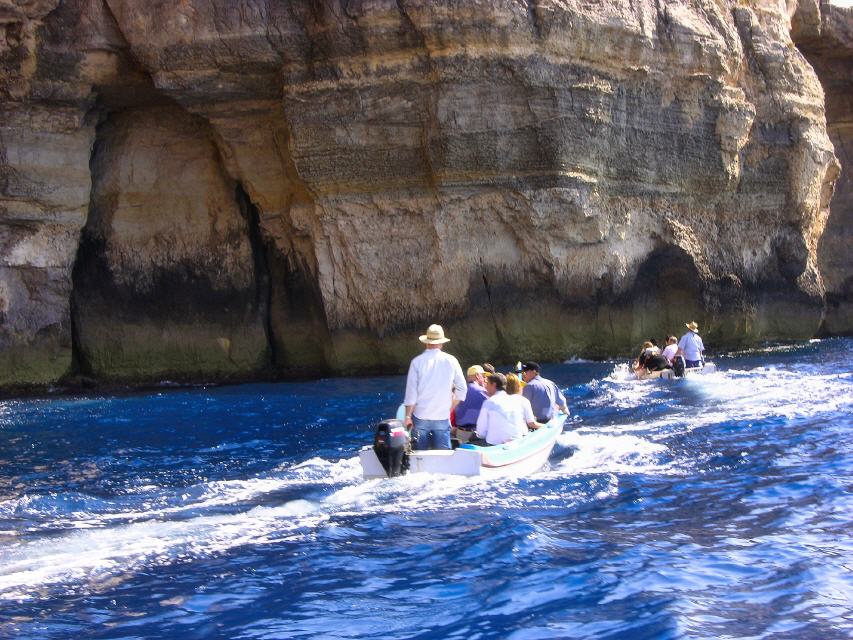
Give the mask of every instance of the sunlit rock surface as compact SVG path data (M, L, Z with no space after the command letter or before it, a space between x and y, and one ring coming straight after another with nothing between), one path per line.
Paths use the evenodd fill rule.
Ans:
M807 3L803 2L794 22L793 34L797 44L817 73L826 94L826 115L828 132L843 169L835 187L825 232L821 238L818 252L821 273L826 287L827 310L824 330L829 334L849 334L853 328L853 214L853 9L812 1Z
M699 321L707 345L729 346L850 331L849 169L840 169L850 125L850 13L809 2L652 3L641 2L362 0L315 2L80 0L41 2L0 1L0 113L0 385L47 383L79 375L105 380L211 379L399 369L419 347L415 337L432 321L445 324L455 354L478 361L626 353L641 339L678 332L686 320Z

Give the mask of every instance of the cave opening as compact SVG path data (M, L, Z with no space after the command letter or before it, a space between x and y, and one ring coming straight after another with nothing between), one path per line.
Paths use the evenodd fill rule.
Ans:
M653 336L662 336L679 331L687 321L698 320L703 308L702 301L701 279L693 260L683 249L675 246L666 246L651 252L640 267L630 297L633 309L633 337L638 340Z
M106 112L98 127L90 161L91 187L89 209L72 272L72 369L79 375L108 379L247 379L268 371L271 363L268 317L269 279L258 229L258 212L225 169L208 122L171 103Z

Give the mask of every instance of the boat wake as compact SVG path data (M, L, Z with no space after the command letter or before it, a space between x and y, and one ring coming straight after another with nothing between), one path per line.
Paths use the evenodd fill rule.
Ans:
M561 474L634 473L646 473L657 474L673 472L668 449L665 445L651 442L635 435L614 435L574 431L561 435L559 445L572 451L571 455L559 461L553 468Z
M369 518L394 513L410 513L478 508L563 509L570 503L582 504L614 494L618 487L617 473L661 471L655 461L666 449L631 436L563 433L548 468L528 478L482 479L446 475L414 474L392 479L363 481L357 456L334 461L314 457L297 464L283 465L264 477L203 483L187 487L148 487L145 492L103 500L83 495L26 496L0 503L0 518L17 526L0 534L15 541L0 550L0 600L29 600L71 590L96 591L104 585L113 585L145 569L222 555L239 546L303 541L343 518ZM599 474L599 478L558 489L570 475Z

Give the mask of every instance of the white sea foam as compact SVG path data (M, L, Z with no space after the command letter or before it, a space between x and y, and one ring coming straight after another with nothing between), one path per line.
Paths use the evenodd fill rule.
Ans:
M276 507L256 507L240 514L196 517L186 520L161 521L156 519L124 525L78 531L50 538L29 541L4 549L0 555L0 599L21 600L39 596L39 591L59 582L94 582L110 576L131 574L143 566L176 562L220 552L244 544L262 544L280 540L300 530L314 527L329 516L320 512L319 506L304 500L295 500Z
M617 363L607 378L607 380L616 382L631 381L636 381L636 377L627 363Z
M671 465L663 459L670 452L666 446L631 435L613 435L597 433L582 433L575 431L560 435L559 446L574 448L574 454L561 461L556 469L563 474L617 473L651 473L658 474L671 472Z
M20 600L42 597L53 587L69 584L94 588L105 580L121 579L145 567L178 563L227 551L239 545L260 545L309 536L332 517L458 509L499 504L504 508L554 505L562 507L573 501L589 500L591 496L580 491L575 496L559 493L530 495L515 488L521 480L512 478L495 481L455 476L415 474L387 480L363 481L357 456L337 461L314 458L286 467L270 477L206 483L174 492L167 506L91 514L75 523L76 529L45 537L24 539L0 551L0 600ZM302 484L337 486L328 496L314 500L292 500L279 505L251 506L266 495ZM225 514L196 514L225 504L237 509L242 501L246 510ZM611 495L617 485L608 484L594 489L597 496ZM548 472L537 476L546 481Z
M23 538L16 544L0 549L0 600L20 600L39 597L54 585L71 584L96 585L104 580L130 575L144 567L181 562L222 552L240 545L258 545L309 535L332 516L361 515L399 511L430 510L443 501L442 508L454 508L469 505L467 498L452 499L464 490L478 492L477 485L483 490L487 484L455 476L410 475L390 480L363 481L357 456L335 462L316 457L282 469L280 473L269 477L205 483L173 492L163 506L148 505L145 510L123 509L118 504L115 511L86 515L73 523L74 529L40 538ZM251 506L266 495L304 484L339 486L330 495L317 500L292 500L279 505ZM227 514L195 515L213 508L227 506L238 509L241 502L246 504L245 510ZM22 498L16 508L27 509L27 498Z

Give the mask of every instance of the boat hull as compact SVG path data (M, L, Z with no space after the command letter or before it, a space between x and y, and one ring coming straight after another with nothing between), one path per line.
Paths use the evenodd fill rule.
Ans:
M675 374L673 369L667 369L660 371L649 372L644 370L635 371L636 378L640 380L665 379L671 380L679 378ZM686 377L696 375L703 375L716 372L716 365L710 362L706 362L703 367L693 368L686 368L682 377Z
M484 447L469 444L465 444L453 450L413 451L409 457L409 473L426 473L484 477L488 478L527 475L535 472L545 465L567 418L566 414L559 414L537 431L526 434L523 438L506 444ZM359 452L364 479L388 477L372 446L365 446Z

